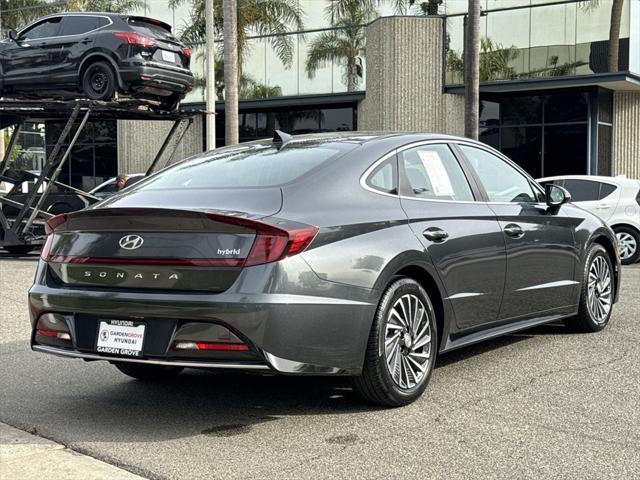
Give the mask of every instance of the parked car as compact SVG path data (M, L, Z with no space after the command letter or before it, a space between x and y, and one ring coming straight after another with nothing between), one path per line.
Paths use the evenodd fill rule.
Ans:
M67 357L109 361L128 376L148 380L175 375L185 367L240 370L299 375L345 375L353 377L354 388L369 402L393 406L408 404L420 396L427 385L438 353L559 319L578 331L597 332L608 324L620 287L620 264L613 231L594 215L567 202L570 195L561 187L549 184L545 190L501 153L481 143L455 137L421 134L325 134L291 137L278 133L274 142L264 140L223 148L193 157L145 178L129 190L84 210L49 220L47 239L29 297L33 350Z
M113 177L99 185L89 192L92 195L102 199L106 198L113 195L119 191L116 184L117 177ZM145 174L132 174L128 176L129 181L132 181L132 184L144 178Z
M161 109L174 110L185 95L193 86L193 77L189 69L191 51L172 35L170 24L146 17L106 13L63 13L42 17L19 31L11 30L8 38L0 42L0 93L37 96L61 93L81 94L90 99L110 101L118 94L158 101Z
M615 231L618 242L622 264L632 264L640 261L640 181L621 177L593 176L561 176L541 178L537 181L543 185L552 183L563 187L571 193L571 202L595 214L604 220Z

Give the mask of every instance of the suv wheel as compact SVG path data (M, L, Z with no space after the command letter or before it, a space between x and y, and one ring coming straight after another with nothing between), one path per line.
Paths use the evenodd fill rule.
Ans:
M110 101L114 97L116 90L116 76L111 66L105 62L97 62L92 64L85 70L82 81L83 92L89 99L94 100Z
M632 228L624 226L619 226L614 229L619 246L621 263L624 265L629 265L637 262L640 258L640 234Z
M396 407L411 403L423 393L429 381L433 368L437 351L437 329L434 309L427 293L417 282L409 278L400 278L389 286L382 297L375 316L368 343L362 375L353 379L355 389L367 402L379 405Z
M138 380L147 381L160 380L173 377L179 374L184 369L181 367L176 367L160 365L130 363L120 362L114 363L115 367L123 373Z
M608 324L612 312L614 293L614 276L612 264L606 251L600 244L593 244L589 251L584 267L578 315L566 320L565 324L576 331L589 333L602 330Z

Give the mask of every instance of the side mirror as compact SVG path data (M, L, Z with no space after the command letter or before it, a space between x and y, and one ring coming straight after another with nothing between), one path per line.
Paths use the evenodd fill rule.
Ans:
M545 187L545 192L546 202L548 206L553 207L557 207L570 201L571 199L571 194L564 188L557 185L551 184L547 184Z
M12 29L8 31L8 35L9 37L12 41L17 42L18 40L18 34L16 30Z

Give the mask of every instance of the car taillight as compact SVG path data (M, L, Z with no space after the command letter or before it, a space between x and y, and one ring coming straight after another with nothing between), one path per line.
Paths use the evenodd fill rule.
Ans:
M183 55L184 53L185 57L190 58L191 54L191 49L187 47L186 46L183 50Z
M314 226L305 226L293 228L279 227L261 222L247 219L214 214L209 214L208 217L216 221L247 227L256 231L256 237L253 245L243 265L250 266L274 262L286 257L292 256L303 252L312 242L320 229Z
M53 217L48 220L45 224L45 232L47 236L46 240L41 252L41 258L46 261L48 261L50 255L50 251L51 245L53 238L53 234L56 228L67 221L68 215L66 214L62 214Z
M114 36L126 40L128 44L143 46L148 47L153 46L157 43L154 40L139 34L128 32L115 32Z

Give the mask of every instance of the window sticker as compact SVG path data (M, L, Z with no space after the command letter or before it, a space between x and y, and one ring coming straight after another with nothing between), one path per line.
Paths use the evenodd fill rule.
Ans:
M450 179L443 163L440 157L436 151L420 150L418 154L427 173L432 184L433 189L436 196L454 196L454 191Z

